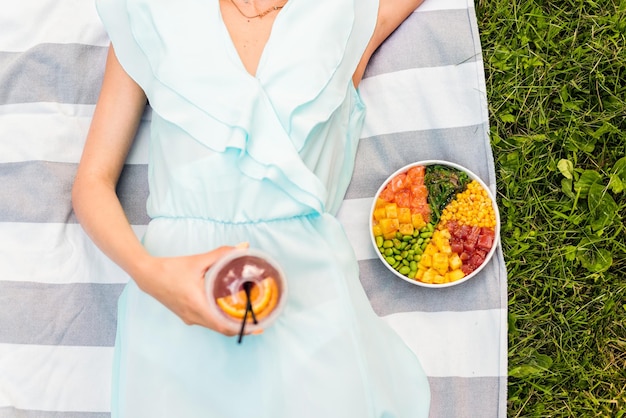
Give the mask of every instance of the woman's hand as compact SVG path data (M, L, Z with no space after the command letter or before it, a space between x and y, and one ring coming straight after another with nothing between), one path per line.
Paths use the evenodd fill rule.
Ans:
M236 247L223 246L209 252L195 255L176 257L156 257L151 259L149 263L135 279L141 289L152 296L178 316L188 325L199 325L213 330L228 336L232 336L236 334L221 325L219 320L209 309L204 285L205 281L204 276L208 269L224 255L236 248L245 248L247 244L241 244Z

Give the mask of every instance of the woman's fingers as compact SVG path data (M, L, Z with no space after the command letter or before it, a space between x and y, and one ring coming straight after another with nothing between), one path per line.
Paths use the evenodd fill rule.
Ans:
M190 290L185 304L188 311L181 315L179 315L187 325L200 325L212 329L225 335L232 336L238 334L225 326L221 317L210 310L207 299L205 287L205 281L204 277L207 270L211 268L219 259L236 249L245 249L250 246L246 241L233 246L222 246L208 252L191 256L189 257L194 260L193 275L199 279L192 282L195 282L195 291Z
M196 307L197 307L198 318L197 325L208 327L228 336L233 336L238 333L224 325L223 319L220 315L213 312L209 309L205 287L205 281L204 276L207 270L211 268L219 259L236 249L245 249L249 247L248 242L242 242L233 247L227 246L219 247L206 253L197 255L202 273L200 283L202 297L202 301L197 301Z
M188 256L161 258L155 258L149 270L142 281L145 285L142 289L153 296L174 313L187 325L197 325L205 327L229 336L237 334L223 325L223 318L210 310L205 288L205 274L218 260L234 250L247 248L249 244L245 242L234 246L223 246L207 252Z

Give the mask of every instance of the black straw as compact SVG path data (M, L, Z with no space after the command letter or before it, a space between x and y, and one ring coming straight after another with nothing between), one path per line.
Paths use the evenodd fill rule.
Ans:
M250 298L250 292L252 287L254 283L248 281L243 284L243 288L246 296L246 310L245 310L238 338L238 344L241 344L243 337L248 314L249 313L251 314L254 324L257 324L258 322L255 315Z

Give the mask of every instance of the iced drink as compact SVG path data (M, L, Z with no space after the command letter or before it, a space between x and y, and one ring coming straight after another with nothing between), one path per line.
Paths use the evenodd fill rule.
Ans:
M279 265L266 254L256 249L243 249L232 251L210 268L206 275L206 288L210 306L224 319L224 324L234 331L239 331L245 316L246 320L245 328L247 332L266 329L276 318L282 309L284 304L286 293L286 284L284 276Z

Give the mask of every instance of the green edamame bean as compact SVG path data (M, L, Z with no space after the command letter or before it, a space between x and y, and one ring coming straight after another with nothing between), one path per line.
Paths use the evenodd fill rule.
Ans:
M417 271L419 262L426 247L432 237L435 228L434 224L426 224L422 229L415 228L411 234L403 234L398 232L391 239L380 236L375 237L376 244L384 258L390 266L401 274L414 279Z

